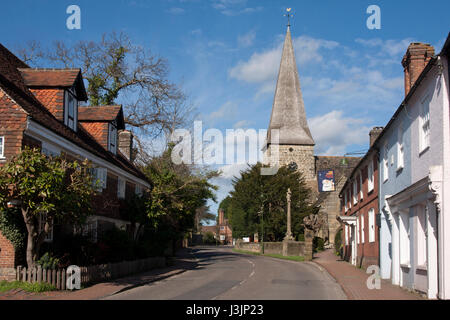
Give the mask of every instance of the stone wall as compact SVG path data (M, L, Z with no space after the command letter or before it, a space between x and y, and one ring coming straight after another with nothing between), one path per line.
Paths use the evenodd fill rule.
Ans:
M287 242L264 242L264 254L274 254L283 255L283 249L285 246L285 251L287 256L305 256L305 242L300 242L291 241ZM258 253L262 253L262 243L250 243L236 242L236 249L252 252Z

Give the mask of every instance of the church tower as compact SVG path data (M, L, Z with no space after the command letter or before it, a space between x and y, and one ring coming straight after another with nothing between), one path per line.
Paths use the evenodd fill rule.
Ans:
M303 175L308 186L315 190L317 186L315 174L315 163L314 150L315 142L310 131L307 121L304 103L300 83L291 34L289 25L285 39L275 94L267 138L267 144L265 152L265 162L273 165L283 166L290 165L299 170ZM279 142L272 144L272 130L278 130L279 136ZM278 155L273 149L278 144Z

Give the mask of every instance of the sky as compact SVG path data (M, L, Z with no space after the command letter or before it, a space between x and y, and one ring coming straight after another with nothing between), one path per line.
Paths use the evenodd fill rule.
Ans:
M287 20L284 14L291 7L294 15L291 28L308 122L316 143L316 155L341 155L368 149L369 131L373 126L385 126L404 98L404 84L401 60L409 44L416 41L432 44L439 53L450 30L448 15L450 2L442 0L433 2L410 0L383 1L347 0L296 1L254 0L70 0L16 0L3 3L0 13L1 43L12 50L32 39L48 45L55 40L64 40L70 43L82 40L99 40L104 33L125 31L135 43L167 59L170 65L170 79L180 85L189 96L205 129L216 128L225 134L227 129L239 128L260 130L268 127ZM246 164L218 165L224 174L213 182L220 187L217 196L219 203L232 188L231 180ZM67 7L74 4L81 8L81 30L68 30L66 26ZM381 29L368 30L366 22L370 15L366 9L371 5L378 5L381 11ZM211 203L211 211L216 214L217 204Z

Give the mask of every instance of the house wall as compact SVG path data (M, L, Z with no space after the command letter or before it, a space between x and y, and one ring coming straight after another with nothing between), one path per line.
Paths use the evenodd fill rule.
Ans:
M0 159L0 165L19 153L22 147L23 133L26 127L27 119L27 115L24 110L13 101L9 97L1 88L0 91L0 136L5 137L4 154L4 159Z
M369 212L372 208L377 215L378 211L378 189L379 185L378 176L378 162L376 153L372 152L365 161L357 167L354 175L350 177L346 186L341 193L342 195L347 193L347 212L345 209L345 197L342 196L341 215L348 216L356 216L358 219L358 226L356 230L359 234L360 243L357 246L357 251L356 264L366 269L372 265L379 265L379 228L376 224L375 218L375 241L370 243L369 232ZM372 160L374 171L374 189L368 193L368 165ZM352 243L345 244L345 225L343 229L344 256L347 261L350 261L352 247ZM353 201L353 182L356 178L357 183L357 197L358 201L356 206ZM360 188L359 175L362 174L362 183L363 197L360 196ZM364 228L362 228L361 221L362 215L364 218ZM350 229L348 229L348 239L350 239ZM363 240L363 229L364 231L364 243Z
M377 142L376 147L380 150L378 180L379 178L379 211L381 215L380 244L380 271L382 279L387 279L391 278L392 251L392 216L385 202L387 198L400 192L411 184L411 120L409 114L402 110L392 124L390 128L386 129L382 138ZM398 136L397 131L400 123L402 124L403 130L404 158L404 169L397 171L396 167L397 159L397 141ZM384 182L384 168L383 164L384 154L384 146L387 142L388 150L388 165L389 179Z

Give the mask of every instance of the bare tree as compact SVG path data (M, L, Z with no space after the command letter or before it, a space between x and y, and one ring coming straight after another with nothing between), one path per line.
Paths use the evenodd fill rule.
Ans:
M105 105L122 104L124 108L125 121L132 129L136 137L138 157L144 164L151 156L150 150L153 141L160 139L166 140L174 130L187 125L194 118L194 109L187 96L178 85L168 80L169 65L167 60L154 54L140 46L135 45L127 35L122 32L118 34L114 32L109 34L104 34L99 42L82 41L70 46L63 41L56 41L51 48L42 51L39 42L30 43L24 48L18 49L17 53L29 64L34 66L38 63L46 63L53 67L76 68L81 68L86 82L90 105L94 106Z

